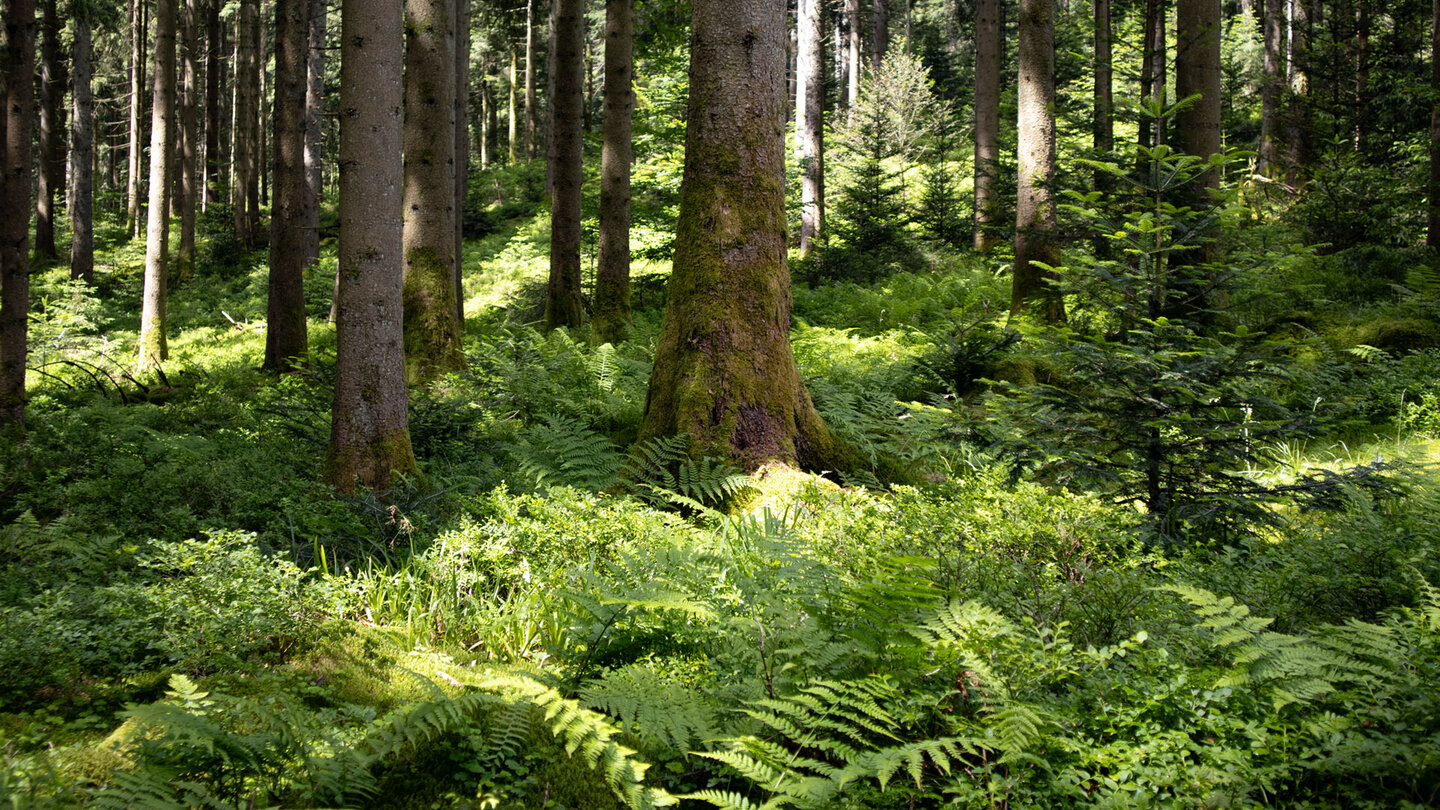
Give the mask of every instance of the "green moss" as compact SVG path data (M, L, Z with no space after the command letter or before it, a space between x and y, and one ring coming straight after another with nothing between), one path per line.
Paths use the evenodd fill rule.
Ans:
M404 314L404 342L407 383L414 385L424 383L447 371L455 371L464 367L460 331L455 312L455 292L451 275L452 263L438 253L434 247L429 245L410 249L405 256L407 270L403 292Z

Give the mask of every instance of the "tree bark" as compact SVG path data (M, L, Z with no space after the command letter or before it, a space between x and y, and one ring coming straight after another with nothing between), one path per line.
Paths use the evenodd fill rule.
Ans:
M1146 0L1143 34L1144 45L1142 58L1140 99L1143 106L1138 127L1138 144L1143 147L1152 147L1165 142L1164 117L1151 114L1150 105L1156 104L1163 109L1166 101L1165 79L1166 75L1166 36L1165 32L1166 0Z
M65 148L64 99L68 79L60 43L61 26L57 10L57 0L44 0L41 30L42 37L41 52L38 144L40 149L35 206L36 217L34 255L40 262L54 262L57 258L54 223L56 194L64 187Z
M464 255L464 214L467 200L471 145L469 122L470 109L471 13L471 0L455 0L455 39L454 68L455 72L454 139L455 158L454 177L454 257L453 272L454 296L457 328L463 337L464 319L463 259Z
M198 191L196 172L198 139L196 67L197 59L196 19L198 12L198 0L179 0L184 4L180 10L181 54L178 110L179 114L180 150L178 171L179 179L176 206L179 210L181 231L179 248L176 258L178 280L186 280L193 276L196 256L196 214Z
M1290 183L1297 186L1303 182L1311 155L1311 118L1309 105L1311 34L1312 0L1292 0L1292 10L1290 54L1291 58L1290 91L1288 98L1287 145L1286 159Z
M1363 153L1366 149L1369 139L1370 73L1370 36L1372 26L1370 0L1357 0L1356 19L1355 86L1353 119L1355 123L1355 149Z
M796 138L800 172L801 202L800 257L808 257L823 237L824 203L824 151L823 130L824 82L820 11L821 0L799 0L797 16L798 26L796 109Z
M337 355L330 445L323 468L323 478L342 492L351 493L358 487L384 490L392 484L392 471L411 475L417 470L408 429L402 314L402 185L401 134L403 55L403 5L392 0L347 0L342 7L341 108L338 272Z
M833 470L851 467L845 452L821 421L800 379L789 341L791 301L784 204L785 6L767 0L694 0L685 160L674 267L639 438L689 434L692 454L721 457L751 470L770 462Z
M886 0L872 0L872 27L871 60L872 70L879 71L889 47L889 24Z
M223 71L221 65L221 55L224 49L224 32L219 13L222 0L208 0L206 10L206 68L205 111L206 147L205 162L205 207L222 199L224 195L224 172L226 168L222 150L222 108L221 79Z
M232 129L234 183L231 191L234 208L234 230L237 240L247 247L253 247L258 236L259 214L259 102L259 67L258 63L259 31L259 0L241 0L236 18L237 23L235 49L234 80L235 84L234 125Z
M145 76L147 35L143 0L131 0L130 17L131 46L128 167L127 172L127 229L132 237L140 235L141 221L142 122L142 116L146 86Z
M172 188L172 146L175 130L177 0L157 0L155 14L154 70L152 104L150 161L144 284L137 368L142 371L160 367L168 355L166 305L167 272L169 255L169 207Z
M989 252L1001 243L997 231L1003 217L999 189L999 110L1001 63L1000 46L1001 41L1000 0L975 0L975 33L974 170L975 250Z
M583 0L556 0L554 47L555 53L551 68L555 88L551 101L552 175L553 183L550 267L546 307L546 328L578 327L582 320L580 247L581 243L581 167L583 132Z
M405 108L404 133L404 342L408 383L419 384L463 365L455 297L455 75L454 0L406 0Z
M847 108L852 114L859 101L861 66L861 48L860 0L845 0L845 16L848 23L848 37L847 60L848 70L846 91Z
M1206 159L1222 150L1221 125L1220 0L1180 0L1177 5L1176 66L1176 95L1180 100L1199 95L1198 100L1182 107L1176 114L1174 139L1178 150ZM1209 188L1218 187L1218 173L1210 170L1201 180L1199 185Z
M76 10L73 45L73 117L70 173L72 185L71 220L72 233L71 252L71 277L94 284L94 242L93 219L94 177L94 108L92 84L92 42L90 13L86 7L77 4Z
M1056 161L1056 137L1054 111L1054 0L1021 0L1019 20L1017 109L1018 113L1016 234L1011 307L1012 314L1033 311L1048 323L1064 320L1063 300L1053 286L1053 273L1041 265L1057 266L1061 259L1055 236L1057 217L1051 184L1054 177Z
M304 161L307 70L306 66L309 35L310 0L276 0L275 65L275 97L273 109L275 199L271 214L266 340L263 368L270 371L284 371L303 366L309 352L304 294L305 234L311 200L307 192L307 175Z
M1440 0L1432 0L1432 30L1431 49L1432 63L1431 78L1432 100L1429 155L1427 245L1432 248L1440 248Z
M527 160L536 159L538 104L536 93L536 58L535 7L537 0L527 0L526 9L525 54L526 65L525 70L525 130L524 134L525 140L524 154Z
M1095 153L1102 158L1114 149L1113 119L1111 0L1094 0L1094 87L1093 96L1094 118L1092 137L1092 146ZM1109 174L1102 172L1096 172L1096 189L1105 187Z
M1263 75L1261 89L1261 131L1257 159L1257 174L1273 177L1280 162L1280 147L1282 127L1280 105L1286 85L1287 38L1285 34L1285 0L1263 0Z
M304 210L306 218L303 228L305 266L309 267L317 261L319 256L320 209L323 193L323 117L326 41L328 9L326 0L310 0L308 12L305 105L305 193L307 200Z
M630 173L633 154L632 139L633 83L633 23L632 0L607 0L604 63L604 108L597 268L594 311L592 329L598 342L618 343L628 337L631 320L629 279L631 258L629 234L631 219Z
M507 141L507 158L509 163L513 164L518 160L519 150L517 146L518 134L518 123L517 119L518 109L518 58L516 50L512 48L510 55L507 126L508 124Z
M29 296L29 223L32 159L31 145L34 110L34 70L36 29L34 0L8 0L5 16L5 38L6 71L4 91L3 141L5 145L3 174L0 178L0 425L9 426L16 434L24 428L26 392L27 323Z

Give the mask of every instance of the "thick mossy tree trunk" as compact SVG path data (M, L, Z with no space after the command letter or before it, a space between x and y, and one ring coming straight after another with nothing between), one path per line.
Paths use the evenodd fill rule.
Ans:
M973 181L975 221L974 248L979 251L989 251L1001 243L997 230L1003 216L999 188L999 120L1000 78L1002 69L1001 48L1000 0L975 0L975 21L974 177Z
M551 102L551 155L552 201L550 267L545 315L546 328L579 327L583 317L581 293L581 167L583 136L583 0L557 0L554 43L555 55L551 66L554 90Z
M766 0L694 0L685 162L673 273L639 438L689 434L693 452L723 458L752 470L770 461L832 471L853 466L817 413L801 381L790 347L790 278L786 257L784 125L787 114L785 5Z
M168 355L166 305L169 250L169 218L173 176L172 145L175 139L176 49L177 0L158 0L155 11L154 69L152 103L151 144L144 281L137 367L140 371L160 367Z
M407 0L404 145L404 339L408 382L418 384L463 366L460 327L457 317L454 279L455 251L455 49L453 0Z
M604 105L597 271L592 329L598 342L618 343L628 337L631 321L630 298L630 243L631 203L630 176L632 155L633 65L633 25L632 0L607 0L604 65Z
M337 356L330 445L323 468L323 478L342 492L351 493L358 487L385 489L391 485L393 471L409 475L417 470L408 429L402 318L402 187L401 130L403 55L403 5L392 0L347 0L342 9L340 159L337 336Z
M823 111L825 98L820 0L799 0L797 11L797 45L796 131L797 151L800 165L801 217L799 249L802 257L809 256L823 236L824 204L824 164Z
M275 197L271 217L266 340L263 368L272 371L284 371L305 363L308 352L307 322L304 297L305 229L310 219L304 156L305 143L306 55L308 47L310 0L276 0L275 83L273 125Z
M92 84L92 37L90 11L82 5L77 5L73 41L73 117L70 173L72 185L71 201L71 277L94 284L94 240L93 217L94 179L94 106Z
M1056 164L1056 135L1054 111L1054 0L1021 0L1019 17L1017 183L1016 226L1011 312L1033 311L1046 322L1064 321L1063 299L1053 285L1053 271L1045 269L1060 264L1060 251L1056 240L1057 216L1052 187Z
M4 146L3 173L0 177L0 425L19 431L24 425L29 279L29 223L32 162L32 132L34 112L34 60L36 29L34 0L9 0L5 8L4 22L6 31L4 91L5 107L0 123Z

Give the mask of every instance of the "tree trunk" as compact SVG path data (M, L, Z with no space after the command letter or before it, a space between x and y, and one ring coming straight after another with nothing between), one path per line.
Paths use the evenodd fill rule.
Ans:
M342 7L341 108L338 272L337 355L330 445L323 468L323 479L347 494L360 487L382 490L392 486L392 470L407 475L417 471L408 426L402 315L402 190L401 127L404 24L401 4L390 0L347 0Z
M61 26L57 12L57 0L44 0L42 17L38 146L40 151L37 169L35 210L36 214L34 256L41 264L57 260L54 223L56 193L64 186L65 135L63 107L67 78L60 45Z
M514 164L518 160L519 152L517 147L518 133L518 123L517 119L518 107L518 64L518 58L516 50L512 48L510 55L508 106L507 159L510 164Z
M1198 100L1182 107L1176 114L1174 140L1180 151L1206 159L1222 150L1221 127L1220 0L1180 0L1177 5L1176 64L1176 95L1180 100L1198 95ZM1219 175L1213 171L1207 172L1200 185L1209 188L1218 187Z
M1429 155L1427 245L1432 248L1440 248L1440 0L1432 0L1432 34L1431 47L1432 65L1431 79L1432 101Z
M1092 147L1097 156L1102 158L1114 149L1113 117L1111 0L1094 0L1094 87L1093 96L1094 118L1092 137ZM1106 172L1096 172L1096 189L1104 187L1109 176Z
M1355 131L1355 149L1363 153L1366 149L1369 139L1370 75L1370 37L1372 25L1371 20L1370 0L1358 0L1356 14L1356 34L1354 110L1353 115Z
M1064 320L1063 300L1052 285L1053 273L1041 265L1057 266L1060 262L1060 253L1055 238L1057 218L1051 183L1054 177L1056 162L1056 137L1054 111L1054 0L1021 0L1019 20L1017 108L1018 112L1016 233L1011 308L1012 314L1033 310L1046 321L1057 322Z
M188 280L195 270L197 186L196 169L198 138L196 70L197 66L196 53L198 46L196 35L196 17L198 13L198 0L181 0L183 7L181 11L181 61L179 116L180 143L178 197L176 203L179 209L181 230L180 245L177 256L177 280Z
M524 153L527 160L536 159L538 105L536 93L536 58L535 7L537 0L527 0L526 10L525 57L526 62L525 75L525 144Z
M218 202L224 197L223 178L225 167L222 150L222 132L221 57L225 27L221 25L219 12L222 0L208 0L206 11L206 63L205 118L206 142L205 169L206 176L204 201L207 211L210 204Z
M455 298L455 75L454 0L406 0L405 106L404 131L404 342L408 383L420 384L463 365Z
M234 73L235 91L233 138L233 186L231 191L234 208L234 230L237 240L247 247L254 246L258 233L259 204L258 181L259 144L258 121L259 69L258 60L259 0L241 0L236 18L236 32Z
M32 161L32 129L34 113L34 70L36 29L34 0L8 0L5 15L5 51L6 59L4 127L4 170L0 180L0 425L10 426L16 434L23 429L26 392L27 323L29 296L29 220Z
M73 47L73 117L70 173L72 185L71 220L72 233L71 254L71 278L84 280L88 284L94 284L94 241L93 218L94 178L94 107L92 85L92 44L90 15L84 5L76 6Z
M872 27L871 60L872 69L878 71L882 64L889 47L889 24L886 0L872 0Z
M491 140L494 136L495 130L495 105L491 93L490 77L486 65L486 73L482 75L479 87L479 100L480 104L478 120L479 134L479 159L481 170L488 169L492 161Z
M172 182L172 145L175 133L176 47L177 0L157 0L155 14L154 70L152 104L150 161L144 285L137 368L142 371L159 367L168 356L166 306L166 278L169 255L169 207Z
M580 247L581 243L581 180L583 97L583 0L556 0L555 53L551 68L555 90L550 102L551 110L550 133L553 143L551 164L553 183L550 267L546 307L546 328L578 327L582 320Z
M1257 174L1272 177L1280 163L1279 149L1281 129L1280 104L1285 89L1286 65L1286 48L1284 0L1263 0L1263 75L1261 87L1261 131L1257 159Z
M266 339L263 367L270 371L284 371L303 366L309 352L304 291L306 227L311 218L305 158L305 123L310 0L276 0L275 63L275 98L273 109L275 199L271 214Z
M1001 65L1000 46L1001 41L1000 0L975 0L975 34L974 169L975 250L989 252L1001 243L997 231L1002 219L1002 204L999 191L999 110Z
M800 254L802 258L811 255L817 241L823 239L824 197L824 154L823 131L824 82L820 11L821 0L799 0L796 107L796 138L801 177L801 205Z
M142 116L146 87L145 77L147 36L143 0L131 0L130 15L131 46L128 165L127 174L127 229L132 237L140 235L141 221Z
M1310 162L1311 119L1309 102L1312 0L1292 0L1291 40L1290 53L1291 59L1290 92L1288 98L1287 160L1290 182L1298 187L1303 181Z
M328 8L325 0L310 0L308 12L305 106L305 193L307 201L304 209L306 220L303 226L304 253L304 265L308 267L316 262L319 256L320 207L323 196L323 117L326 41Z
M464 323L463 259L464 253L464 213L467 200L471 145L469 123L470 106L471 0L455 0L455 83L456 87L454 113L455 119L454 218L454 255L453 276L455 292L456 327L463 335Z
M852 114L859 102L861 66L860 55L861 51L860 0L845 0L845 16L848 23L848 44L847 63L848 67L847 84L847 108Z
M631 258L629 234L631 218L630 178L632 157L633 65L633 25L632 0L607 0L604 63L604 108L597 269L592 330L598 342L618 343L628 337L631 320L629 279Z
M831 471L850 467L848 457L821 421L800 379L790 346L790 274L786 263L785 164L783 125L785 114L785 5L767 0L694 0L685 160L673 273L639 438L689 434L692 454L720 457L752 470L769 461Z
M1146 0L1143 34L1144 45L1142 58L1140 99L1142 107L1138 130L1138 144L1143 147L1151 147L1164 143L1164 116L1154 115L1151 108L1154 104L1163 110L1166 100L1165 82L1166 72L1166 44L1165 27L1166 9L1165 0Z

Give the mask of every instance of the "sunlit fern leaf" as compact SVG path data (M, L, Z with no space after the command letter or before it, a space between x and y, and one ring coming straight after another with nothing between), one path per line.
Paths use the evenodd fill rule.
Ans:
M705 790L678 796L680 799L706 802L721 810L777 810L781 808L794 805L793 799L785 795L776 796L762 803L758 804L741 794L736 792L727 792L716 790Z
M544 424L531 426L516 451L521 469L533 478L536 484L567 485L590 491L598 491L613 485L622 463L621 454L608 438L576 420L558 416L547 416Z

